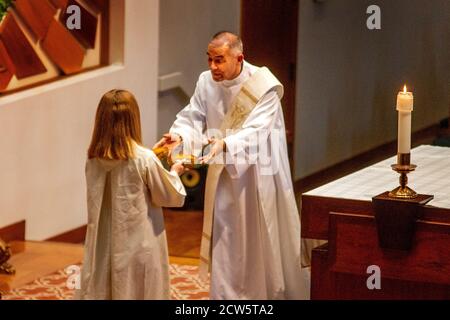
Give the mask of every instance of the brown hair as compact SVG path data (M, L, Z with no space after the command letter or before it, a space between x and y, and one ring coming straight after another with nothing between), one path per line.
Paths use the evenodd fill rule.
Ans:
M127 160L134 157L135 155L133 142L140 144L142 143L140 117L139 107L135 98L131 93L125 90L119 90L115 89L104 94L99 103L96 114L94 129L91 142L88 151L88 159L97 158L111 160Z

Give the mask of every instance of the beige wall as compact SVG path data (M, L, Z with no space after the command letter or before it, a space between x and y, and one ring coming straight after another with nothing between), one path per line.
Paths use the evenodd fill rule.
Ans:
M101 95L112 88L119 87L127 88L135 94L141 107L144 142L151 145L155 141L157 124L156 114L157 90L158 33L159 0L112 0L112 60L119 63L112 66L0 98L0 227L25 219L27 224L26 237L31 240L41 240L75 228L86 223L86 208L84 170L86 150L90 139L96 107Z
M198 77L201 72L207 69L206 48L211 36L218 31L227 30L234 32L239 32L240 20L240 0L163 0L160 5L160 37L159 60L159 76L180 72L181 76L176 79L181 88L160 92L158 103L158 133L162 134L168 130L175 119L175 115L189 102L189 97L193 94Z
M397 139L397 114L395 110L396 95L405 82L414 93L413 130L421 129L437 122L448 115L450 100L450 2L446 0L370 0L326 0L319 4L309 0L300 0L297 93L295 175L296 179L306 176L382 144ZM374 3L381 7L381 30L370 31L366 27L366 8Z

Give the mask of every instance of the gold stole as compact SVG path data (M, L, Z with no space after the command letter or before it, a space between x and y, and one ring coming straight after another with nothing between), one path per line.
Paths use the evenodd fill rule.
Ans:
M225 116L220 128L222 132L223 137L225 137L227 129L240 130L251 112L256 106L260 100L269 90L275 89L281 101L283 94L283 86L273 74L265 67L261 67L244 83L232 104L232 106ZM215 195L220 176L224 168L224 164L210 164L208 170L206 183L203 227L200 254L200 265L199 270L201 279L206 279L211 267L211 254L212 232L214 216Z

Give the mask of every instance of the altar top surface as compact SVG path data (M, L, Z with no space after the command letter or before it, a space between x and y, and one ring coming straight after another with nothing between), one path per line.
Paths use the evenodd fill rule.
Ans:
M437 207L450 209L450 148L426 145L422 145L411 150L411 163L417 165L416 170L408 174L408 186L420 194L434 195L434 200L430 201L428 205ZM397 160L395 156L358 171L305 193L303 195L371 201L373 197L378 195L386 191L390 191L399 185L399 174L391 169L391 164L395 164Z

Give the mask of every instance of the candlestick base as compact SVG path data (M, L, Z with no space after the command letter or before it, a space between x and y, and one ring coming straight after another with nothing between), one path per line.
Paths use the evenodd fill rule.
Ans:
M398 161L402 164L395 164L391 165L392 169L400 174L399 180L400 186L394 189L388 193L388 197L399 199L413 199L417 197L417 193L413 190L407 186L408 181L407 174L415 170L417 166L413 164L409 164L409 157L406 157L408 161ZM399 159L400 160L400 156Z
M392 198L403 199L413 199L417 197L417 193L413 190L407 186L405 187L400 186L389 192L388 196Z

